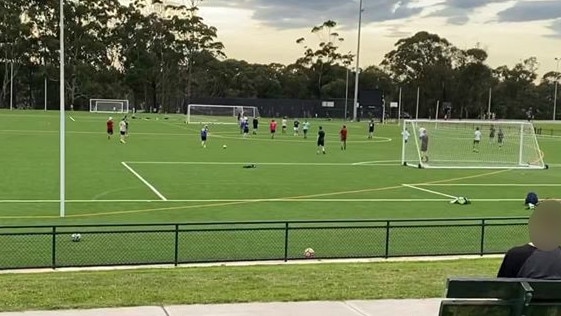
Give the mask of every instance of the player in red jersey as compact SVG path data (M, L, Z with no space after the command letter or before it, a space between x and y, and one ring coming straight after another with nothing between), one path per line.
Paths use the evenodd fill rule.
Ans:
M109 117L109 118L106 123L107 129L108 139L110 139L113 134L113 127L114 123L113 122L112 117Z
M270 128L271 138L273 139L276 132L277 124L278 123L274 120L272 120L270 124Z
M346 146L347 138L348 131L345 125L343 125L342 130L341 128L339 135L340 133L341 146L341 150L346 150Z

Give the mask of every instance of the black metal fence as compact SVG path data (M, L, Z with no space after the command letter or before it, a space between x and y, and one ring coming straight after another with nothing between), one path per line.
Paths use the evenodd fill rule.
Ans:
M0 226L0 269L53 268L70 267L202 263L217 262L277 260L305 260L304 249L313 248L316 259L364 258L382 258L416 256L501 254L513 246L528 242L527 217L511 217L507 218L485 218L381 220L303 221L231 222L163 224L34 226ZM79 242L72 238L73 234L79 234Z

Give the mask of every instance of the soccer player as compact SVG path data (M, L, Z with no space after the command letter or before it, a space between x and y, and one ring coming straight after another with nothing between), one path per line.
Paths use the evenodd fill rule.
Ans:
M300 123L298 119L295 119L293 124L294 126L294 136L298 136L299 134L299 127Z
M372 118L369 123L368 129L368 133L369 133L368 139L372 139L373 137L375 125L374 126L374 121Z
M287 126L287 122L286 115L282 120L282 134L285 134L286 132Z
M476 129L474 133L473 148L473 152L479 152L479 146L481 139L482 134L479 128L480 127L476 127Z
M303 124L302 130L303 130L304 139L307 139L308 129L309 131L310 125L310 124L307 119L306 119Z
M421 155L421 162L428 162L429 160L427 152L428 152L428 148L429 136L427 131L425 128L421 128L420 131L420 135L419 137L421 141L421 149L420 147Z
M109 118L106 123L107 128L108 140L110 139L113 134L113 129L114 123L112 117L109 117Z
M499 149L502 148L504 141L504 134L501 128L500 127L497 135L498 145L499 143Z
M410 134L407 128L406 128L402 131L401 135L402 133L404 143L407 143L408 141L409 136L410 138Z
M126 143L125 139L127 130L127 125L125 121L125 118L124 118L119 122L120 138L120 142L124 144L125 143Z
M276 131L277 126L277 122L273 119L270 124L270 127L271 139L275 139L274 138Z
M325 149L325 133L321 126L319 126L318 136L317 143L318 148L317 153L318 155L320 152L320 148L322 152L324 154L326 154Z
M258 126L258 117L254 117L253 120L253 135L256 135L257 134Z
M339 135L340 133L341 146L341 150L346 150L346 146L348 130L347 131L346 125L343 125L342 130L341 128Z
M491 125L490 129L489 140L490 143L494 143L495 133L496 130L495 129L494 125Z
M246 138L249 134L249 123L247 119L244 119L243 124L242 122L243 132L243 137Z
M206 144L208 135L208 127L206 124L201 130L200 134L201 140L201 144L203 148L206 148Z

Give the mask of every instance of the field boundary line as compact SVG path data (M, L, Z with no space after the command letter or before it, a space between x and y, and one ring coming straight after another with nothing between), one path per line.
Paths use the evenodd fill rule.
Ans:
M127 161L126 164L151 164L174 165L237 165L241 166L252 163L258 166L260 165L283 166L373 166L377 165L388 166L400 166L395 159L395 163L388 163L392 161L386 160L381 160L379 161L363 162L351 163L353 162L343 163L324 163L302 162L263 162L263 163L247 161L245 162L213 162L195 161L191 162L187 161L169 161L165 162L151 161Z
M152 185L139 174L125 162L121 162L122 165L127 169L142 182L152 191L162 200L167 201L167 198L163 195Z
M429 193L438 195L443 196L454 199L457 197L455 196L432 190L416 187L416 186L408 184L402 184L403 186L414 189L422 191Z
M555 184L551 183L547 184L528 184L506 183L503 184L499 183L490 184L476 183L471 184L467 183L449 184L441 183L437 183L433 184L427 183L422 183L418 184L413 184L416 186L463 186L470 187L468 186L481 187L479 186L488 187L526 187L530 186L541 187L561 187L561 184Z
M425 199L407 198L402 199L398 198L383 198L361 199L355 199L351 198L347 199L310 199L288 198L272 198L270 199L188 199L148 200L144 199L140 200L121 200L117 199L113 200L66 200L65 203L144 203L161 202L172 203L205 202L209 203L224 202L246 203L255 202L321 202L325 203L334 202L445 202L450 200L448 199L436 198L423 198ZM59 203L59 200L0 200L0 204L18 204ZM517 198L483 198L479 199L475 198L470 201L491 202L513 202L522 201L525 199Z

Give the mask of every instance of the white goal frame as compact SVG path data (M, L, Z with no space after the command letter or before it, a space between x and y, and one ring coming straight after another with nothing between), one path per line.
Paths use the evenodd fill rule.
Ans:
M200 104L189 104L187 110L186 123L189 124L240 124L237 120L237 115L242 112L247 114L244 116L251 117L259 117L259 112L258 108L254 106L236 105L222 105ZM219 109L217 108L228 109L224 113L224 115L231 116L233 120L223 121L209 119L213 116L211 115L197 114L193 114L192 109L196 107L214 108ZM202 116L202 119L196 119ZM250 113L246 113L249 109ZM216 117L223 117L223 115Z
M409 131L410 135L409 140L406 144L402 138L401 164L405 166L410 166L418 168L449 169L547 169L548 167L543 160L543 153L540 149L532 122L522 121L496 121L474 120L439 120L417 119L407 119L403 121L402 132L409 126L416 127ZM438 130L438 124L471 124L475 126L485 126L494 125L497 129L502 125L514 126L519 125L518 140L518 160L517 164L506 165L494 165L488 166L480 165L476 166L462 165L442 165L426 163L421 161L419 133L418 129L422 123L430 124L434 126L434 130ZM525 145L529 140L533 148L526 148L526 151L534 149L537 159L531 163L524 161ZM415 160L417 164L411 164L411 159L406 158L406 146L415 146L417 153ZM431 143L433 139L429 138L428 152L430 157ZM481 143L487 142L485 135L482 136ZM473 138L473 134L469 134L469 138ZM512 142L512 138L506 141ZM450 148L452 152L456 148ZM525 130L528 133L524 134Z
M90 99L90 112L95 113L128 113L130 109L129 108L129 101L122 99ZM101 103L112 104L115 110L111 109L101 108L100 110L99 105Z

